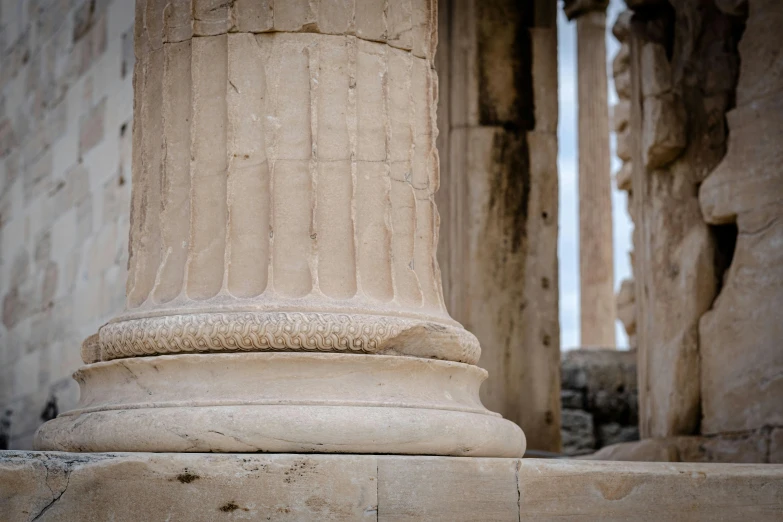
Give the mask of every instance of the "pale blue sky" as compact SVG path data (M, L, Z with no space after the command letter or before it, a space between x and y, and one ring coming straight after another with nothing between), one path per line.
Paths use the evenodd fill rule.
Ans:
M560 214L559 251L561 348L566 350L578 347L580 338L579 327L578 205L577 164L577 102L576 79L576 37L575 24L568 22L560 8L558 22L559 52L559 155L558 159L559 175L559 209ZM632 275L628 253L631 248L632 225L626 209L626 194L615 189L614 181L612 185L615 291L619 288L620 281ZM617 100L611 76L611 60L619 48L619 43L611 36L611 27L616 17L624 8L622 0L611 0L607 19L607 73L609 77L609 103L611 107ZM627 338L619 320L616 325L618 347L627 347ZM620 162L614 154L615 139L612 135L612 174L619 168Z

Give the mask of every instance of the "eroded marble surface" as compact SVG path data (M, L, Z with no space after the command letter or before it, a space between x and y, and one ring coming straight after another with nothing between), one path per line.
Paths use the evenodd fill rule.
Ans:
M11 522L37 520L117 520L307 520L545 520L575 517L581 520L780 520L783 515L783 465L626 463L561 460L356 455L278 454L185 454L121 453L86 454L8 451L0 453L0 519Z

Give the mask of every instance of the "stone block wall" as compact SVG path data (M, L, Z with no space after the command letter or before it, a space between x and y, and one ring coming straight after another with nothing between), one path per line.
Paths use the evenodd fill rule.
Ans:
M1 0L0 5L0 299L3 305L0 326L0 448L31 448L33 433L42 422L73 406L78 398L78 385L69 376L80 364L80 345L83 339L123 308L126 276L130 188L134 1L130 0Z
M574 456L588 454L608 445L638 440L638 393L636 371L636 351L584 349L564 352L561 364L562 442L564 455Z

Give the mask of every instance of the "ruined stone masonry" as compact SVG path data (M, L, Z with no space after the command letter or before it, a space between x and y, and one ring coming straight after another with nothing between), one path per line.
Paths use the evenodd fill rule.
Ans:
M641 445L630 444L597 454L599 458L651 458L759 462L780 462L780 396L780 322L776 310L780 309L779 241L774 240L782 190L777 137L781 108L772 101L780 87L780 43L774 32L783 20L783 13L775 2L751 1L700 3L635 2L614 28L624 46L615 61L615 83L622 100L615 113L619 155L627 154L621 143L630 143L630 187L625 163L617 181L630 190L633 202L635 298L629 299L625 284L617 300L628 304L625 327L637 331L639 377ZM625 109L625 92L631 104ZM621 137L630 128L630 139Z
M639 359L640 425L642 438L692 434L698 430L700 410L698 321L714 300L718 284L715 264L715 245L712 233L701 217L697 196L698 186L723 155L725 140L721 125L714 125L709 135L707 125L716 117L720 122L731 98L733 85L730 81L716 84L712 96L705 97L698 86L719 74L731 75L733 58L709 42L726 40L729 50L733 36L730 20L722 21L718 8L698 9L695 2L686 2L674 9L663 3L643 18L635 17L631 22L629 49L631 78L631 152L634 229L634 256L636 327ZM718 18L712 23L703 25L704 35L687 33L686 24L676 25L675 16L682 20L697 20L705 16ZM703 42L698 45L684 45L690 41ZM695 64L712 64L708 67L696 67Z
M563 353L561 365L562 381L561 401L562 411L563 454L570 456L590 454L603 447L625 442L638 440L638 395L636 363L636 353L632 350L603 349L599 350L572 350Z
M783 330L780 311L783 307L783 179L780 139L783 134L783 107L779 98L783 90L783 44L779 36L783 13L778 3L767 0L749 0L747 4L747 17L742 38L739 43L739 73L734 106L728 114L728 149L722 161L705 179L699 190L700 207L705 221L717 231L718 249L726 249L719 292L710 310L701 317L699 327L701 359L702 433L749 432L768 436L771 457L783 463L783 407L783 351L780 347ZM744 13L740 4L740 20Z

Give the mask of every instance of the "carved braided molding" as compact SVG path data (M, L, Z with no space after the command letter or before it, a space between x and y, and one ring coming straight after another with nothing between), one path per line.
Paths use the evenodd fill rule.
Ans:
M385 316L287 312L213 312L152 317L119 321L106 324L99 331L102 361L128 357L183 353L239 351L315 351L396 354L443 359L474 364L478 361L480 350L478 340L463 328L409 319Z

